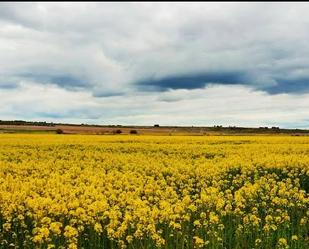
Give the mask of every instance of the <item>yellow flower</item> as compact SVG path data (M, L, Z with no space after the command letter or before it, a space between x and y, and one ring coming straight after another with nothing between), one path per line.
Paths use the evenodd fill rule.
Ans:
M131 243L133 240L133 236L129 235L125 237L127 238L126 239L128 243Z
M11 228L11 224L9 223L5 223L2 225L5 232L6 230L8 232Z
M49 217L45 217L40 221L44 224L50 224L51 223L51 219Z
M68 249L78 249L77 245L75 244L77 243L71 243L68 245Z
M271 215L268 215L265 217L265 221L268 223L272 222L273 218Z
M33 242L36 243L40 243L40 244L44 242L43 237L41 234L37 234L39 235L35 235L32 239Z
M102 233L103 231L102 225L99 223L95 223L94 228L94 230L98 233Z
M301 218L300 223L301 226L305 225L307 223L307 219L305 218Z
M52 233L53 231L53 233L58 235L61 234L61 230L62 224L59 222L51 222L49 228Z
M196 220L193 222L194 226L199 227L201 227L201 224L199 220Z
M76 230L74 227L67 225L65 228L64 236L67 238L72 238L77 236L78 234L77 228Z
M273 231L276 231L277 230L277 226L273 224L270 226Z
M204 240L197 236L195 236L193 237L194 241L194 242L197 248L200 248L204 246Z
M278 244L277 244L279 248L288 248L287 240L285 238L281 238L278 240Z
M257 246L261 244L262 240L260 239L256 239L255 242L256 247Z
M213 223L217 224L219 222L219 218L215 213L211 212L209 216L210 222Z
M297 241L298 240L298 236L297 235L293 235L292 238L293 241Z
M268 239L289 234L291 242L281 237L277 242L276 248L287 248L289 244L305 248L305 241L292 232L305 230L309 215L307 194L302 185L309 172L309 159L306 148L309 144L309 137L275 136L134 136L41 135L0 134L0 205L1 223L0 232L1 248L16 247L16 243L22 243L24 248L77 248L79 244L96 244L95 240L106 231L105 242L112 240L115 248L134 247L138 249L140 241L152 240L156 247L172 248L177 239L183 240L184 245L194 244L195 248L200 247L205 248L209 242L213 248L221 247L226 238L225 230L234 230L235 234L232 243L237 240L238 244L246 243L245 237L252 235L259 235L254 242L257 249L263 247L263 238ZM188 227L193 227L194 241L188 241L189 235ZM82 236L92 229L93 236ZM296 210L290 217L290 209ZM204 233L208 240L199 235ZM21 236L25 241L17 241Z

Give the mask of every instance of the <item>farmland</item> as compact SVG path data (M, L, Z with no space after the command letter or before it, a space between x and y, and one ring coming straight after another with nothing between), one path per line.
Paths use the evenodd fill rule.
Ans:
M133 130L135 134L146 135L192 135L197 136L206 135L280 135L309 136L309 129L284 129L277 127L242 127L230 126L224 127L217 125L211 127L199 126L162 126L156 125L152 126L120 125L98 125L76 124L58 124L42 122L11 121L0 121L0 134L5 133L14 134L18 133L27 134L40 133L55 134L58 130L65 134L75 134L98 135L132 134Z
M0 134L0 248L129 248L133 249L160 248L249 248L309 248L309 201L308 197L309 183L309 136L154 136L118 135L110 136L88 135L22 134Z

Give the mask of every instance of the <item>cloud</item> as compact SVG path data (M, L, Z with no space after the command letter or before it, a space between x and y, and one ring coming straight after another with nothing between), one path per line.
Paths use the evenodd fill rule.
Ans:
M15 82L11 83L5 82L0 82L0 89L8 89L17 88L18 86Z
M210 85L201 89L184 89L170 90L157 94L153 92L142 92L125 96L93 97L90 91L72 91L50 84L44 85L28 82L20 85L20 89L4 89L0 91L1 119L17 119L76 123L138 125L152 125L156 123L163 125L194 125L204 126L223 125L252 126L256 127L263 126L272 126L308 128L309 102L309 94L302 94L296 95L282 94L270 95L262 91L258 91L241 85Z
M261 77L255 80L254 76L244 72L216 72L214 73L205 73L170 76L165 78L159 79L152 78L140 81L136 83L137 88L146 91L165 91L169 89L196 89L203 88L208 85L220 84L223 85L246 85L254 88L257 90L263 90L271 94L288 93L299 94L309 92L309 77L289 77L285 78L281 77Z
M0 3L0 31L1 73L13 77L29 74L36 76L33 80L38 82L42 80L42 75L47 75L52 79L68 74L70 78L54 82L63 87L71 87L72 79L79 85L91 91L96 96L126 91L136 91L135 85L141 83L151 89L157 90L152 84L162 89L175 88L191 89L205 86L203 81L226 84L240 83L268 90L263 84L278 85L276 92L270 89L269 93L280 92L297 92L297 86L284 88L286 84L284 80L277 80L278 75L285 76L302 67L308 68L309 63L305 55L309 52L309 47L305 41L309 38L307 27L309 20L306 15L309 5L305 3L257 3L253 4L243 3L178 3L174 4L168 3L78 3L73 5L68 3ZM307 84L303 84L302 89L307 88ZM287 65L293 60L294 65Z
M78 78L73 77L75 76L67 75L56 75L41 74L28 73L20 75L19 76L20 78L33 81L38 82L42 84L52 84L69 89L77 89L82 88L87 86L86 82L82 80L84 79Z
M189 89L204 88L208 84L215 84L213 83L222 84L238 84L245 83L245 76L243 73L233 72L218 72L214 73L205 73L186 75L182 75L170 76L165 78L159 79L150 79L138 82L137 81L137 86L145 90L150 89L164 90L171 89Z
M267 88L267 91L271 94L285 93L289 93L300 94L309 92L309 78L288 79L286 79L282 78L284 79L279 79L277 80L277 84L274 86Z
M80 102L86 101L83 94L87 94L87 103L95 104L95 108L102 109L102 105L109 105L109 101L129 102L113 109L112 113L104 113L110 120L126 122L116 115L130 114L124 118L147 116L149 111L145 106L170 105L174 103L195 103L196 90L208 94L213 85L221 85L228 88L242 86L250 91L243 94L262 93L276 99L277 95L291 97L295 95L305 96L309 88L309 44L308 19L309 4L305 3L142 3L93 3L0 3L0 92L25 91L18 95L21 99L29 93L38 91L39 87L53 90L54 99L61 90L67 100L81 98ZM59 109L53 110L50 98L47 105L36 111L15 111L23 108L14 95L10 95L12 99L6 100L7 112L1 111L0 115L20 116L28 112L29 116L56 117ZM88 105L83 108L78 107L74 112L69 105L63 106L59 118L65 118L70 115L78 117L79 111L86 118ZM99 120L102 116L90 111L89 115ZM137 104L133 101L135 97L144 104ZM195 119L203 120L195 115L186 119ZM179 110L184 106L175 104ZM185 90L186 95L178 94ZM167 119L162 108L162 115ZM204 96L207 100L212 97Z

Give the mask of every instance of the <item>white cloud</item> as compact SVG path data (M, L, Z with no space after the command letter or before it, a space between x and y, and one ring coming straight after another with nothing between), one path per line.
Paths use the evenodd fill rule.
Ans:
M14 119L18 118L29 120L44 120L58 122L65 122L101 124L128 124L151 125L158 123L162 125L200 125L204 126L221 125L253 126L257 127L262 126L299 127L308 128L309 102L309 94L297 95L280 94L272 96L260 91L254 91L250 88L241 85L227 86L213 85L203 89L187 90L173 90L163 93L159 96L155 93L149 93L130 94L125 97L119 96L100 98L93 97L90 92L80 91L72 92L53 85L43 85L31 82L21 83L21 89L6 89L0 92L1 115L2 119Z

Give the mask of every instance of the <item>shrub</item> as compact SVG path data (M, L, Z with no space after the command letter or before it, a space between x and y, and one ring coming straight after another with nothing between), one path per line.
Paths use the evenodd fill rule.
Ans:
M57 129L56 132L56 134L64 134L63 130L61 129Z

